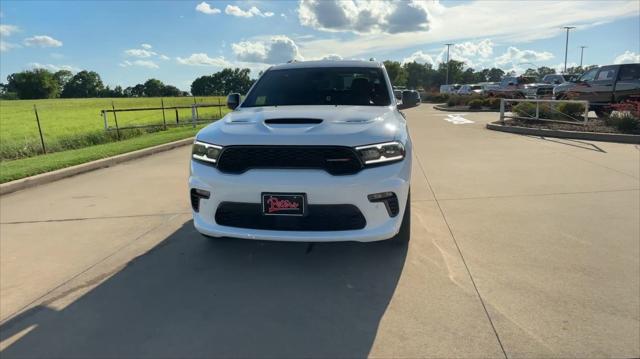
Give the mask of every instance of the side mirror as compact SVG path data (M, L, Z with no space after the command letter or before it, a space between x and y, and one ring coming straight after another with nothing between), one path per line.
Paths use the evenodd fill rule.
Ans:
M238 93L232 93L227 96L227 107L232 110L233 110L239 106L240 102L240 94Z

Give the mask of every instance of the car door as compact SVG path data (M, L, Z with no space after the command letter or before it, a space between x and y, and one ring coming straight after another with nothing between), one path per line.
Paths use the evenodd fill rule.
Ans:
M640 100L640 64L626 64L621 66L614 89L614 102L620 102L632 97L636 100Z
M618 73L619 65L602 66L595 78L590 84L590 90L586 99L587 100L595 104L609 104L613 99L613 94L614 86Z

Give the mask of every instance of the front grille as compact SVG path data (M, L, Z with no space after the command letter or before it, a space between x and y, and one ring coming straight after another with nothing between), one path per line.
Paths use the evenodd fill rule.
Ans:
M263 168L290 168L313 169L322 169L333 175L346 175L358 173L363 167L357 154L352 148L337 146L230 146L224 148L219 158L217 166L220 171L227 173L242 173L250 169Z
M365 227L367 221L356 206L347 204L327 205L308 205L306 216L272 216L262 215L262 204L256 203L222 202L218 207L215 216L216 223L224 226L263 230L300 231L332 231L357 230Z

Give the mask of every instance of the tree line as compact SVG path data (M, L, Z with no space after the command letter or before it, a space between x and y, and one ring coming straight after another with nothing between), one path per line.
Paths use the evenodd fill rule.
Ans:
M250 78L250 69L226 68L218 72L196 78L191 84L190 93L152 78L141 84L124 88L120 86L111 87L105 86L97 72L84 70L74 74L66 69L54 72L44 69L27 70L9 75L6 84L0 82L0 96L5 99L85 98L96 97L162 97L226 95L232 92L246 93L255 81ZM392 85L428 91L438 91L440 85L447 83L447 63L439 63L436 67L428 63L383 61ZM450 60L448 71L448 83L466 84L484 82L498 82L505 76L515 76L514 71L507 73L503 70L495 67L476 71L469 67L465 68L465 62ZM545 75L556 73L555 69L543 66L535 69L528 68L523 75L541 78ZM585 68L573 67L567 69L567 74L579 74L594 66Z

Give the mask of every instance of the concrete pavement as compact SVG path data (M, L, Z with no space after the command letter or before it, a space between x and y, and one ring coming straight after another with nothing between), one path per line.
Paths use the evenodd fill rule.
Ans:
M201 237L192 229L186 186L189 148L182 148L0 197L0 347L2 357L366 357L640 357L640 149L634 145L537 138L488 131L483 126L497 116L491 113L456 114L469 121L444 121L448 114L424 105L407 111L416 155L412 186L412 239L407 251L384 244L339 243L314 245L233 240L212 241Z

